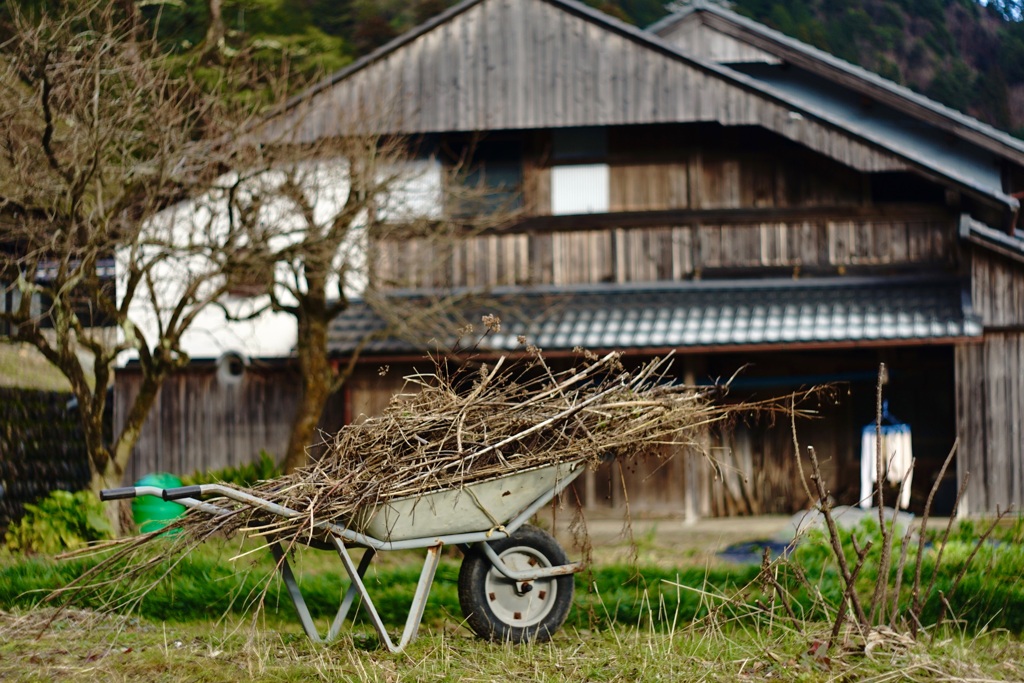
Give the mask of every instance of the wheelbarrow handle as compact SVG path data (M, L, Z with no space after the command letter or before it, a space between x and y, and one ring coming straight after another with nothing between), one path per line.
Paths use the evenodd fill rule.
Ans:
M198 485L187 486L164 489L161 497L166 501L178 500L185 498L197 498L202 496L202 488Z
M100 495L100 500L105 501L130 498L136 497L136 487L121 487L123 488L105 489L101 490Z

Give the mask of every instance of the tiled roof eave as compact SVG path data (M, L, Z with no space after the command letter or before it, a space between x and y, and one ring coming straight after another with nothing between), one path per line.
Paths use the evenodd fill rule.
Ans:
M971 303L960 280L947 276L940 279L905 278L816 280L802 283L762 280L756 288L731 284L632 288L604 287L541 293L526 291L510 292L503 304L508 313L501 330L482 341L480 347L492 353L513 353L521 349L519 336L549 352L565 352L575 348L636 350L651 354L666 350L688 352L763 351L961 343L980 336L983 330L971 310ZM332 328L333 351L348 354L361 334L381 327L373 312L365 306L353 309ZM419 348L395 338L372 343L364 352L374 356L419 354ZM460 320L474 320L490 309L460 311Z

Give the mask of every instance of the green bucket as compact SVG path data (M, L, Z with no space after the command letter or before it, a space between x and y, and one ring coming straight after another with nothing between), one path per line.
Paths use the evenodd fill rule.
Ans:
M179 504L172 501L165 501L155 496L146 495L137 497L132 500L132 509L134 522L142 534L155 531L163 528L183 514L186 508ZM181 480L173 475L165 473L148 474L134 484L137 486L153 486L165 489L183 486Z

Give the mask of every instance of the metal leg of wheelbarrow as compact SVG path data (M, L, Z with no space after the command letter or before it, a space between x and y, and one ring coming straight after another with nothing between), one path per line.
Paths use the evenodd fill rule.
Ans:
M350 586L345 595L325 638L321 637L310 614L306 603L282 548L279 543L271 543L270 548L281 573L285 586L298 614L300 622L306 635L315 643L331 642L337 635L358 593L354 581ZM367 549L363 556L357 569L358 575L363 577L376 552L372 549Z
M392 641L374 605L343 541L333 535L331 539L336 548L349 575L363 602L364 607L369 615L372 623L380 638L390 652L395 653L400 652L417 634L435 573L440 559L442 543L427 548L423 567L404 628L397 646Z
M428 547L423 567L404 628L397 647L393 642L368 593L363 580L366 571L375 554L371 548L366 550L357 568L342 540L332 536L332 541L338 552L351 582L326 638L321 638L312 619L283 551L278 544L272 544L271 549L278 562L287 590L294 603L304 630L309 638L318 643L332 640L336 636L356 597L360 597L373 625L381 640L390 652L397 653L416 637L436 570L440 560L442 545Z
M355 581L351 581L342 601L341 605L328 634L327 640L333 640L336 636L356 599L359 595L359 591ZM376 551L371 548L367 548L364 553L357 568L358 576L362 579L365 575L366 570L376 555Z

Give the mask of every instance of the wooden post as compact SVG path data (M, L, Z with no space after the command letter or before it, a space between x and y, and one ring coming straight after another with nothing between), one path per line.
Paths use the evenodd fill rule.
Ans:
M597 499L595 471L589 468L583 473L584 495L584 506L587 511L592 510L596 508L596 501Z
M683 518L684 524L695 524L701 516L702 501L701 470L701 454L693 452L692 448L681 454L685 459L683 486ZM695 373L692 362L688 357L684 362L684 383L692 387L695 383ZM706 442L702 446L707 447L706 438L701 439Z

